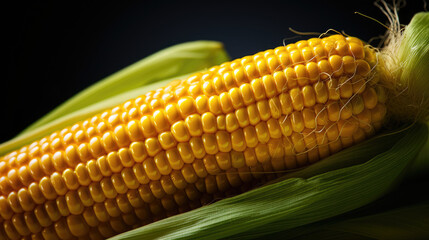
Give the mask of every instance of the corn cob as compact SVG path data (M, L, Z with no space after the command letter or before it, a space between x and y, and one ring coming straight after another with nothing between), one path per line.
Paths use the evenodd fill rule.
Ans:
M334 35L323 39L313 38L262 52L216 66L182 80L176 80L164 87L147 93L86 120L64 129L0 158L0 239L103 239L139 226L211 203L216 200L242 192L291 170L306 166L371 136L381 127L386 114L386 92L378 83L379 78L375 71L376 59L375 51L356 38Z

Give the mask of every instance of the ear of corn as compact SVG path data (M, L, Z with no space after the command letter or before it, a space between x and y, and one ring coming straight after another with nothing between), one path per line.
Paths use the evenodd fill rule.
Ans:
M4 230L9 237L33 235L46 238L52 235L64 239L75 237L108 237L126 230L205 205L217 199L237 194L276 177L272 172L279 173L308 165L372 136L381 126L386 112L382 86L377 88L376 79L371 75L374 53L355 38L336 35L321 39L313 38L225 63L182 80L173 81L164 87L147 93L88 119L63 129L3 157L0 168L0 189L3 208L0 212L6 224ZM51 222L32 229L32 223ZM31 223L25 222L24 218L31 218Z
M210 70L170 84L63 130L3 157L0 168L3 175L0 180L2 229L0 235L14 239L23 236L69 239L80 237L95 239L111 236L129 229L192 209L226 196L230 196L273 178L283 171L307 165L373 135L373 129L379 129L386 113L383 87L377 85L378 78L370 75L370 70L375 65L373 52L356 39L334 36L324 39L312 39L254 55L215 67ZM276 232L281 222L288 229L336 215L363 205L382 195L398 178L409 161L414 158L427 135L426 128L419 124L397 137L394 153L389 150L365 164L333 171L305 181L294 177L192 212L206 219L203 223L187 213L148 225L140 230L154 236L162 231L161 236L188 238L204 236L208 238L232 237L251 228L246 234L257 237L256 230ZM374 188L366 189L368 197L358 202L333 203L346 193L363 186ZM318 213L308 220L312 208L307 208L297 216L292 215L294 209L310 205L318 199ZM257 210L268 204L289 206L285 211ZM243 214L242 198L253 199L248 215ZM342 179L344 188L330 188L331 179ZM185 215L191 222L182 220L169 228L164 224ZM210 230L210 226L223 227L224 232ZM405 141L414 143L413 148L401 146ZM303 193L297 206L297 194L302 187ZM228 216L220 215L222 209L230 209ZM379 175L387 169L389 174L380 180ZM271 222L255 220L265 219L269 216L273 217ZM208 216L215 216L217 220L207 221ZM282 195L282 200L276 200L274 194ZM187 226L186 232L180 232L183 225ZM351 170L344 173L338 176L340 170ZM312 169L319 172L323 165ZM312 167L301 173L311 173ZM281 220L285 215L293 219ZM123 236L134 236L135 231ZM232 230L232 224L240 227Z

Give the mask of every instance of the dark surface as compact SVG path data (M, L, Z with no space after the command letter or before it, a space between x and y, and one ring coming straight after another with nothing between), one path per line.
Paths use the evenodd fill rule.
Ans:
M385 23L386 19L371 1L358 1L284 0L280 1L235 2L231 1L199 1L192 2L178 1L116 1L116 3L107 3L100 1L83 1L66 5L61 5L37 1L31 3L17 2L10 6L2 5L2 38L7 41L2 46L2 55L6 62L1 80L0 142L10 139L30 124L76 93L95 82L161 49L182 42L196 40L217 40L223 42L231 57L237 58L281 45L283 39L297 36L288 30L289 27L304 32L324 32L331 28L359 37L364 40L383 34L387 30L378 23L353 13L357 11L375 18ZM400 12L401 22L408 23L413 13L423 10L423 1L410 1ZM293 39L288 42L293 42L300 39Z

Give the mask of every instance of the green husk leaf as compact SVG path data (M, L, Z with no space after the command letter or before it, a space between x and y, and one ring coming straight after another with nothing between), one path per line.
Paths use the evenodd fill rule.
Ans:
M223 47L222 43L214 41L193 41L172 46L147 57L101 80L77 94L25 129L22 133L26 133L67 114L71 113L85 107L89 104L93 104L108 98L153 82L186 74L226 62L229 58Z
M410 22L405 28L398 48L398 52L399 78L400 84L406 86L407 94L405 96L409 102L404 102L403 105L417 109L416 119L425 122L429 125L429 52L429 12L421 12L416 14L415 14ZM429 173L429 138L428 138L425 145L416 160L408 175L411 177L419 177Z
M422 12L414 15L414 16L409 24L405 29L398 53L398 58L401 65L401 72L399 78L409 89L409 91L418 97L424 99L425 104L429 96L429 66L428 68L429 60L429 12ZM426 108L428 106L421 106Z
M429 212L429 202L424 202L375 214L371 214L364 216L320 224L312 224L299 228L280 232L266 236L266 239L295 239L293 240L308 239L328 240L337 239L387 239L391 240L412 239L427 239L429 236L429 217L426 212Z
M218 239L222 238L231 239L251 239L312 223L348 212L363 206L379 198L388 192L401 178L406 168L419 152L427 137L427 129L425 125L415 124L410 128L377 137L338 153L322 161L330 161L332 165L323 169L331 171L307 178L309 173L304 171L301 177L297 171L294 177L259 188L212 204L192 211L171 217L113 237L112 240L127 239ZM374 156L366 162L344 168L343 162L350 160L350 151L355 151L357 159L363 157L357 151L370 151L369 155ZM378 151L370 146L377 146L384 142L391 144L387 151L382 149ZM352 161L356 160L352 156Z
M428 176L429 174L429 137L428 137L425 144L411 167L408 174L410 178L420 178L424 176ZM427 124L428 128L429 126L429 121Z
M278 232L265 236L264 239L317 239L321 240L326 239L429 239L429 215L427 215L429 203L429 193L426 191L422 191L422 186L429 186L429 176L424 178L414 179L405 179L386 195L379 199L369 204L357 209L335 217L299 227Z
M172 80L184 78L192 73L217 65L229 60L229 58L221 43L213 41L196 41L176 45L154 54L106 78L84 90L42 118L22 132L16 137L0 145L0 156L41 138L55 131L68 126L92 116L102 111L152 90L165 85Z
M424 202L426 203L414 205L392 210L385 212L353 219L349 219L338 223L330 224L324 228L328 230L345 232L376 239L421 239L429 237L429 215L427 214L429 211L429 202Z

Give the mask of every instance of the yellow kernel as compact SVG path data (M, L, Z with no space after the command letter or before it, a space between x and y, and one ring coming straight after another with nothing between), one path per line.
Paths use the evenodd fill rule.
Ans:
M257 68L260 74L260 76L266 75L271 73L271 72L269 68L265 59L263 58L259 60L256 63Z
M230 71L226 72L222 75L222 76L224 83L226 87L226 89L230 89L234 87L235 87L235 83L233 75L234 74Z
M333 55L329 57L329 62L332 68L333 74L334 77L338 77L342 75L343 73L343 66L342 57L338 55Z
M289 67L292 63L292 61L290 57L289 53L282 51L284 52L279 53L278 56L278 57L283 68Z
M353 113L352 106L348 101L346 102L341 102L340 105L340 118L344 120L345 120L349 119L352 115Z
M213 79L213 85L218 95L219 94L223 92L226 91L226 88L223 81L221 77L217 76L216 75Z
M357 60L356 63L356 73L354 74L359 75L364 77L366 76L370 73L371 69L371 68L367 61L363 60Z
M237 169L241 168L245 166L245 160L244 153L242 152L234 151L234 150L230 152L232 167ZM228 174L228 176L229 182L233 185L234 185L231 181L232 176L229 176L231 174ZM235 171L235 169L228 169L227 172ZM239 177L236 175L235 175L235 176ZM233 175L232 173L231 175ZM235 179L234 181L236 181Z
M260 77L260 75L254 63L250 63L246 65L245 65L244 69L248 79L254 79Z
M159 142L162 148L165 150L172 148L176 146L176 141L171 132L164 132L160 134L159 133L158 138Z
M271 116L273 118L279 119L282 114L282 108L281 103L278 97L274 97L268 100L270 101L268 102ZM239 122L240 124L240 119Z
M269 131L270 137L273 138L280 138L282 136L282 132L280 128L280 126L277 119L273 118L270 118L267 122L267 127Z
M216 118L211 112L206 112L208 113L204 113L201 117L202 128L205 133L214 133L217 131L217 127Z
M143 132L144 137L147 138L156 136L157 133L151 116L143 116L140 121Z
M203 91L206 96L210 96L216 94L214 87L213 82L208 80L203 83Z
M326 85L328 89L329 95L329 99L332 100L336 100L340 99L340 92L338 82L339 81L335 78L331 78L331 79L327 81L327 85Z
M154 156L162 150L161 146L157 138L149 138L145 140L145 145L148 155L153 157Z
M256 125L261 119L260 120L260 115L258 110L256 104L252 104L247 107L247 111L249 118L249 120L252 125Z
M141 142L133 142L130 146L130 151L132 158L131 160L129 152L124 149L120 149L119 152L119 156L121 160L122 164L124 164L126 162L132 163L133 161L138 162L142 162L147 156L148 155L146 150L145 143Z
M139 141L144 139L143 133L139 122L135 120L132 120L128 122L127 127L128 131L131 141Z
M179 121L175 123L174 123L171 128L171 132L175 139L179 142L185 142L189 141L190 137L190 135L184 121Z
M302 111L302 115L304 123L305 128L312 129L316 128L316 115L313 109L306 108Z
M258 162L263 163L268 162L270 160L270 156L269 151L267 144L265 144L259 143L255 148L255 154L258 161Z
M307 46L305 47L303 47L301 51L303 57L305 62L307 62L315 60L315 57L313 52L311 48Z
M338 124L339 135L343 137L352 137L358 127L358 123L355 119L351 118L353 119L343 120L339 120L337 124Z
M313 50L316 57L316 59L318 62L322 60L327 58L328 54L325 49L325 48L320 45L317 45L313 47Z
M205 168L204 163L202 159L197 159L192 165L194 169L195 172L199 178L205 178L207 175L208 174Z
M254 79L251 83L251 85L256 102L257 101L258 101L265 98L266 97L264 88L261 80L258 78L259 79Z
M168 120L170 124L172 124L182 119L179 109L177 105L177 104L172 103L172 104L167 105L165 109L165 113Z
M319 69L317 63L314 62L310 62L306 64L306 68L308 75L309 78L312 83L317 82L319 79L319 74L320 76Z
M222 111L220 103L219 96L215 95L209 98L209 106L210 112L211 112L216 115L218 115L222 114Z
M294 132L293 134L292 132L291 138L294 148L294 149L297 153L301 153L305 151L306 150L306 146L304 140L304 136L302 134ZM298 163L300 163L299 161Z
M220 152L227 152L231 151L232 145L229 133L225 131L217 131L215 135L216 135L216 137L218 148Z
M186 182L191 183L195 183L198 179L198 177L195 172L191 164L185 164L182 169L181 172L183 174L183 178L184 178Z
M245 162L246 166L252 167L256 166L258 162L257 159L254 149L255 148L245 148L247 149L243 152L244 154Z
M246 108L240 108L242 109L237 109L235 112L235 116L237 120L240 127L245 127L250 124L248 113Z
M275 72L281 70L281 66L276 56L269 56L267 59L267 63L270 70L270 72L274 73Z
M248 80L244 70L242 67L238 67L240 68L235 69L233 73L234 73L234 77L238 86L242 85L243 83L248 82Z
M201 135L203 132L201 120L201 116L197 114L191 114L193 115L189 115L185 120L187 128L191 136L201 136Z
M52 185L58 195L64 195L68 190L65 183L63 178L62 177L59 173L56 172L52 174L50 178Z
M75 190L80 186L75 171L74 171L70 169L66 169L63 173L62 176L66 185L68 189L73 190Z
M289 93L290 93L290 97L292 104L293 108L297 111L301 111L304 107L304 101L302 93L299 88L293 88L295 89L291 89Z
M309 78L307 70L305 66L300 64L300 65L295 66L295 68L294 68L297 78L298 85L302 87L308 85L309 83Z
M242 129L238 129L231 133L231 141L233 150L238 151L244 151L246 147L245 137L244 136L243 131Z
M294 88L298 86L297 76L295 70L293 69L295 68L289 67L285 69L284 72L285 75L287 80L287 88L290 89Z
M150 180L146 173L142 164L140 163L136 163L132 168L134 174L137 180L140 184L147 184Z
M114 133L115 139L119 147L124 147L129 145L130 141L127 134L124 126L123 125L119 125L114 129Z
M203 142L203 139L199 137L192 137L189 142L189 144L192 149L193 154L195 157L196 158L202 158L206 154L205 145ZM211 139L212 141L216 146L215 142L215 138ZM185 164L186 163L188 162L184 160ZM209 134L212 135L213 135L214 138L214 134ZM217 150L217 145L216 148ZM210 147L212 147L211 145ZM204 134L203 135L204 137Z
M199 114L202 114L209 111L208 97L204 95L201 95L196 98L195 103L197 110Z
M338 81L340 93L341 98L346 98L346 99L350 98L353 94L353 88L351 83L351 79L349 77L343 76L344 77L340 77L339 81Z
M162 175L166 175L170 174L172 170L171 167L168 162L165 152L164 151L159 153L154 157L155 166L156 165L158 170Z
M304 62L303 55L302 57L301 51L297 50L293 50L291 51L290 52L290 57L292 61L294 64L298 64Z
M193 162L195 157L193 153L192 154L192 149L189 143L185 142L187 143L181 143L177 144L177 149L179 152L180 156L183 160L183 162L188 163Z
M255 97L252 88L253 87L249 84L247 83L240 86L240 91L243 98L244 103L247 105L249 105L255 102Z
M317 124L323 126L327 124L328 122L328 116L326 108L327 107L321 104L316 104L314 108L314 110L316 115L315 119L316 117Z
M204 133L201 138L202 140L205 151L209 154L216 154L218 151L218 147L216 139L216 135L214 134L210 134Z
M285 116L278 119L280 127L281 125L282 135L286 137L291 135L293 130L292 127L291 118L287 116Z
M316 94L312 86L311 85L307 85L302 88L302 94L305 108L306 107L311 107L315 105L316 101Z
M270 98L277 94L276 86L274 80L274 79L271 75L267 75L262 77L262 81L265 91L267 97Z
M367 88L363 93L362 95L365 106L365 108L369 109L373 109L377 104L378 103L378 99L376 91L375 92L374 88Z
M238 109L244 107L245 105L241 94L239 88L233 88L229 90L228 94L233 107L235 108L233 109Z
M263 122L263 121L259 123L255 126L255 131L256 131L259 142L264 143L268 142L268 141L270 138L269 131L266 122Z
M318 65L320 74L320 78L324 80L330 78L332 75L333 71L330 64L327 60L322 60L318 62Z
M153 114L153 123L157 132L160 133L166 131L167 131L170 129L170 125L167 120L165 112L162 110L156 110Z
M261 118L261 120L265 121L269 119L271 117L271 113L268 102L267 100L261 100L263 101L258 101L256 105L260 116Z
M228 113L234 110L231 100L227 92L224 92L219 95L219 99L220 103L223 113Z
M226 170L230 169L232 164L231 165L231 160L229 152L217 152L215 156L217 164L221 170Z
M351 56L352 56L356 59L362 59L366 56L364 54L364 50L362 46L363 45L358 44L354 42L349 42L349 49Z
M283 93L279 95L280 104L281 104L282 113L283 115L287 115L291 113L293 110L292 102L290 97L289 93Z
M178 100L178 107L181 114L182 118L186 118L187 116L196 112L196 109L194 99L191 97L185 97Z
M291 122L293 131L296 132L302 132L305 126L305 125L302 114L301 112L294 112L290 115L291 119Z
M245 138L246 144L249 147L255 147L258 143L258 137L256 132L255 127L251 126L248 126L243 129L243 133Z
M156 166L153 158L147 158L143 163L143 167L145 171L147 176L152 180L160 180L158 179L162 176L161 175Z

